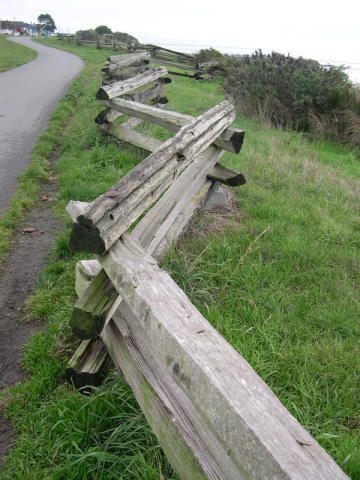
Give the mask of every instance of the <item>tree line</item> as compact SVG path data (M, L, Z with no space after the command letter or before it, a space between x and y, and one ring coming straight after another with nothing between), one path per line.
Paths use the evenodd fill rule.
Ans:
M108 34L113 34L114 40L130 44L134 43L139 44L139 41L134 37L124 32L118 32L120 31L113 32L108 26L104 25L100 25L94 29L80 30L76 32L77 36L84 40L95 41L99 35ZM47 31L54 32L56 29L56 25L53 19L50 14L46 13L47 14L40 14L37 19L38 23L36 26L37 31Z

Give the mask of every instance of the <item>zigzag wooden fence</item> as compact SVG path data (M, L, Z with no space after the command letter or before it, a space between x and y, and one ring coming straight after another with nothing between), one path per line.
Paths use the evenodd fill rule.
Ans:
M139 51L150 53L149 58L150 63L166 66L176 70L168 70L168 74L179 76L193 78L197 81L204 80L211 80L216 76L220 76L224 75L224 70L219 66L219 62L215 61L211 62L198 62L194 55L179 52L155 45L151 44L142 45L134 42L126 43L114 40L112 35L100 35L96 41L84 40L75 35L58 34L58 38L61 40L73 41L78 45L96 46L96 48L112 48L116 50L131 52Z
M108 34L98 35L96 40L86 40L75 34L66 34L58 33L56 37L60 40L66 40L69 42L74 42L78 45L83 45L94 46L99 49L102 48L112 48L115 50L133 51L140 46L137 42L131 42L127 43L115 40L113 34Z
M211 62L198 62L194 56L178 52L154 45L149 44L145 46L146 50L150 52L151 56L151 63L158 64L168 67L178 69L176 70L169 70L169 74L193 78L196 80L210 80L217 76L221 76L224 74L224 70L219 66L219 62L215 61ZM193 74L185 73L185 71L189 72L190 71L194 72ZM183 73L177 71L182 69Z
M225 149L239 154L245 132L230 126L235 117L234 108L227 100L197 118L157 108L166 79L166 68L145 71L100 88L96 98L107 108L96 118L107 133L150 151L150 155L108 191L90 203L70 202L67 209L74 222L69 245L72 250L94 254L95 260L79 262L76 272L76 288L79 296L70 323L75 334L84 341L68 366L67 377L77 385L98 382L110 356L132 390L170 462L181 479L317 479L346 479L346 475L300 424L290 414L250 366L205 319L171 278L157 263L170 244L179 242L218 181L232 185L244 184L243 176L224 167L218 162ZM134 119L155 123L176 133L174 137L163 143L133 130ZM106 67L126 76L130 69L142 67L147 57L133 54L112 58ZM113 122L123 113L135 117L121 125ZM152 205L130 234L127 229ZM143 104L152 100L155 105L151 106ZM143 90L148 81L153 85Z

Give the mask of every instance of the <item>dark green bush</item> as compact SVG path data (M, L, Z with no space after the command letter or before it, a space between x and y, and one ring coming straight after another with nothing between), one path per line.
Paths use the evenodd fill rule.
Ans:
M76 32L76 35L83 40L88 41L96 41L98 36L95 30L93 29L90 29L86 30L81 30Z
M234 57L227 71L225 86L226 91L231 94L242 113L252 116L257 115L277 125L311 133L315 131L328 138L346 143L349 131L358 131L360 124L360 104L358 96L358 90L355 85L351 83L343 67L323 66L316 61L302 58L296 58L277 53L265 54L259 49L254 54Z
M105 25L100 25L95 28L95 31L98 35L111 34L113 33L111 29Z
M217 50L212 47L211 47L207 49L202 49L198 52L194 54L195 57L198 63L207 62L219 62L219 66L222 67L226 66L227 61L226 57L219 51Z
M139 43L138 39L137 39L131 35L123 32L118 32L118 31L114 33L114 39L128 44L139 44Z

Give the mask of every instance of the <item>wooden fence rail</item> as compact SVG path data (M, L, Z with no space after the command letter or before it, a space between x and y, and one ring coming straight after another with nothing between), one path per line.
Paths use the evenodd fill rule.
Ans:
M67 210L74 222L69 244L73 250L93 253L96 260L79 262L76 272L76 288L79 298L74 308L70 323L74 333L84 341L67 367L67 377L77 385L98 382L110 357L129 385L175 471L181 480L212 479L224 480L259 479L347 479L340 468L299 423L291 415L245 360L205 319L171 278L157 263L169 246L180 241L218 182L235 186L246 183L243 175L220 165L219 160L226 149L239 154L245 132L230 126L235 117L233 105L225 101L196 118L160 109L118 96L128 94L147 102L137 89L150 82L154 84L148 91L165 81L166 68L137 73L132 77L100 88L96 98L107 109L95 119L105 132L150 151L150 155L127 175L116 182L111 189L90 203L70 201ZM134 131L132 126L114 123L121 113L168 128L175 133L174 137L163 143ZM133 67L138 62L146 61L148 56L141 54L110 59L105 73ZM127 228L152 205L130 234Z
M190 54L186 54L150 44L143 45L134 42L126 43L117 41L113 39L113 35L100 35L97 40L84 40L75 35L58 34L57 37L61 40L73 41L78 45L83 45L94 46L98 49L112 47L115 51L132 52L146 52L151 63L175 69L167 71L170 75L181 76L195 79L196 81L207 80L212 80L215 76L224 75L224 70L219 66L219 62L198 62L195 56ZM103 78L105 83L109 83L115 79L120 80L119 74L109 71L109 68L105 64ZM146 71L141 62L137 72ZM118 71L118 67L114 64L111 68ZM123 77L130 72L122 72Z

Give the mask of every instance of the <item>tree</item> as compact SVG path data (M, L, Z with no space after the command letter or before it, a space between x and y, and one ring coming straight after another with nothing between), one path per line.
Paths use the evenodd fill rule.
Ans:
M102 25L97 27L96 26L95 30L98 35L108 34L112 34L112 30L108 27L104 25Z
M139 41L134 37L126 33L122 32L115 32L114 35L115 40L116 40L129 44L129 45L134 43L135 44L139 44Z
M83 40L88 41L96 41L97 39L97 35L95 31L96 30L90 29L86 30L80 30L76 32L76 35Z
M215 61L219 62L219 66L224 67L226 64L226 58L221 52L217 50L212 47L204 49L202 49L194 55L196 59L199 63L204 62L210 62Z
M49 14L40 14L37 19L43 30L48 30L52 32L56 29L56 26L53 19L52 18Z

